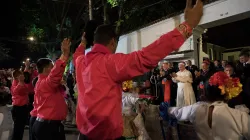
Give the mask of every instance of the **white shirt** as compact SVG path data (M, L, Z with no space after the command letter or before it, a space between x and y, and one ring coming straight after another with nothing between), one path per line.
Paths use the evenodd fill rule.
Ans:
M244 136L246 139L250 139L250 120L249 115L245 112L238 110L230 108L226 103L222 102L215 102L211 104L202 102L198 102L198 103L188 106L180 108L176 107L171 108L169 109L169 113L177 118L177 120L178 120L182 121L187 120L193 123L198 136L200 140L241 140ZM209 108L212 104L214 107L212 118L212 127L210 128L208 124L208 112Z

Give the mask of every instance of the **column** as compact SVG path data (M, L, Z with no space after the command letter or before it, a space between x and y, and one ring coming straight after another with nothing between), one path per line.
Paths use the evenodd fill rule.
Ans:
M199 67L203 60L201 59L203 59L202 56L203 51L202 50L202 34L204 33L205 29L199 26L197 26L193 31L193 41L194 51L193 56L195 63L193 64ZM199 42L198 43L198 38L201 41Z

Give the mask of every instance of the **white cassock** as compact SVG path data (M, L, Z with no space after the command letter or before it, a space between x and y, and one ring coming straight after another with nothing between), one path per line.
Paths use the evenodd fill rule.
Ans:
M193 90L192 85L193 80L192 79L192 75L190 71L186 70L182 71L180 71L176 73L177 75L177 77L172 78L173 82L174 82L178 84L177 95L177 107L181 107L190 105L196 103L195 95Z
M169 108L169 114L170 114L180 121L190 121L194 126L199 140L243 140L243 138L250 140L250 118L248 114L248 111L247 113L240 110L231 108L225 103L221 101L215 101L217 102L210 103L202 102L198 102L192 105L183 107L182 108L176 107ZM209 109L212 105L214 108L212 113L211 124L210 126L208 123L208 119Z

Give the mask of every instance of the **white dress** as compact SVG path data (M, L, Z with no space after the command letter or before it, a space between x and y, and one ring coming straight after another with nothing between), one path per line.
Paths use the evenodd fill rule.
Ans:
M180 71L176 73L177 75L177 77L172 78L173 82L177 83L178 84L177 95L177 107L181 107L190 105L196 103L195 95L193 89L192 84L193 80L192 79L192 75L190 71L186 70L182 71Z
M193 123L199 139L202 140L241 140L244 138L250 140L250 119L249 115L245 112L235 109L230 108L226 103L222 102L215 102L211 104L203 102L198 102L198 103L188 106L180 108L179 107L175 107L169 108L169 113L175 117L180 121L185 121L183 120L189 121ZM208 122L208 116L209 108L212 104L214 107L212 115L212 123L211 128L209 127Z

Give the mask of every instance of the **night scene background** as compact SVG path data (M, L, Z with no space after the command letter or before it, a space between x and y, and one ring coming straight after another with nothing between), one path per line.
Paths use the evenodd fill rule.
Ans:
M0 31L0 68L9 68L11 67L18 68L26 58L29 58L35 62L42 57L49 57L56 56L60 48L60 43L64 37L68 37L72 38L72 52L73 52L80 40L81 35L86 24L91 19L95 20L98 24L106 23L116 25L117 33L123 34L151 24L158 20L176 15L182 12L185 6L185 0L10 0L6 1L2 1L0 7L1 22ZM250 46L249 31L250 33L250 20L248 19L210 29L206 36L207 41L224 47ZM208 0L207 3L211 3L217 0ZM34 40L30 40L30 36L34 38ZM92 15L88 14L91 9ZM234 32L229 33L229 29ZM90 3L93 6L89 6Z

